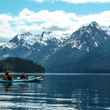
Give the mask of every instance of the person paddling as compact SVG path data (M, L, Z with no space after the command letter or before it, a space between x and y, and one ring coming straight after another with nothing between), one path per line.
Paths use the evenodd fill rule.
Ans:
M27 79L27 77L26 73L23 72L21 76L20 75L20 79Z
M6 72L3 77L4 80L12 80L12 76L13 75L9 74L9 72Z

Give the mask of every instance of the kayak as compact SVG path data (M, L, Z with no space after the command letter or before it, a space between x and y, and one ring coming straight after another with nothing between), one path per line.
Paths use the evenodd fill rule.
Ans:
M26 82L35 82L43 80L41 77L32 77L34 78L26 79L20 79L10 80L6 80L0 79L0 83L13 83Z

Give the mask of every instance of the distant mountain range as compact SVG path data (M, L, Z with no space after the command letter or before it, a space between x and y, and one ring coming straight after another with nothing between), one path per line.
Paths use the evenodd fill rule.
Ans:
M40 34L34 34L29 32L16 35L15 37L8 42L0 44L0 59L3 59L9 57L17 57L22 58L29 59L35 62L37 62L41 64L45 67L47 73L48 72L59 72L64 73L83 72L110 72L110 29L109 27L99 26L100 25L95 22L93 22L89 24L80 28L76 31L72 33L68 34L51 32L43 32Z
M59 36L60 36L58 33L58 35L54 33L50 32L43 32L40 34L35 34L28 32L26 33L22 33L17 35L12 39L8 42L2 43L0 45L0 58L3 59L9 57L17 57L30 59L34 61L35 63L36 61L42 63L40 62L45 62L46 58L47 60L48 58L51 54L55 54L54 53L57 49L58 48L61 46L62 40L62 38L61 37L58 38L61 38L61 39L56 38ZM63 35L61 35L61 36L65 36Z

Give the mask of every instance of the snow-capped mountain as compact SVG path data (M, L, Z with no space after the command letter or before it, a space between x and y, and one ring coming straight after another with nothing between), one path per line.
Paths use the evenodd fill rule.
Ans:
M108 72L110 65L110 27L107 27L101 26L95 22L93 22L89 24L81 27L76 31L72 33L68 34L64 33L48 32L44 32L40 33L37 34L28 32L24 33L21 33L17 35L12 39L8 42L0 44L0 58L2 59L8 57L19 57L33 60L34 61L43 64L46 69L47 72L91 72L89 71L95 72L93 71L98 72L101 70L107 70ZM103 68L103 65L107 65L105 66Z
M63 46L53 55L51 57L47 62L48 62L47 67L47 72L84 72L110 72L110 35L108 34L109 30L110 29L106 27L106 29L101 26L100 26L95 22L93 22L89 24L80 28L76 31L72 33L72 34L67 40L63 42Z
M10 57L8 56L13 57L19 57L31 59L35 61L41 61L41 59L47 59L47 56L49 56L55 52L61 45L63 41L62 35L63 37L64 35L64 34L52 32L43 32L38 34L27 32L25 33L21 33L17 35L12 39L8 42L2 43L0 45L0 53L1 59L3 58Z
M69 45L69 43L72 47L73 48L77 48L82 50L86 50L88 53L91 49L96 48L102 46L106 40L110 40L109 29L109 28L104 29L95 22L93 22L90 24L82 27L71 35L71 38L69 38L65 45Z
M19 46L21 46L21 45L25 47L29 46L33 46L35 43L39 43L43 45L47 45L48 40L50 40L54 39L58 40L59 43L60 41L61 40L57 38L60 38L60 35L53 32L43 32L40 34L33 34L29 32L27 32L25 33L19 34L15 36L12 40L8 41L11 43L14 43Z

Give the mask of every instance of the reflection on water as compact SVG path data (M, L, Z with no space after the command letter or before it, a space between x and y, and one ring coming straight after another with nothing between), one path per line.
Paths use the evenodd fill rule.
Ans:
M11 91L11 89L12 83L5 83L3 84L5 92Z
M0 110L110 110L110 88L109 84L110 80L110 76L46 76L45 80L39 83L15 83L11 84L7 83L7 84L0 83Z

